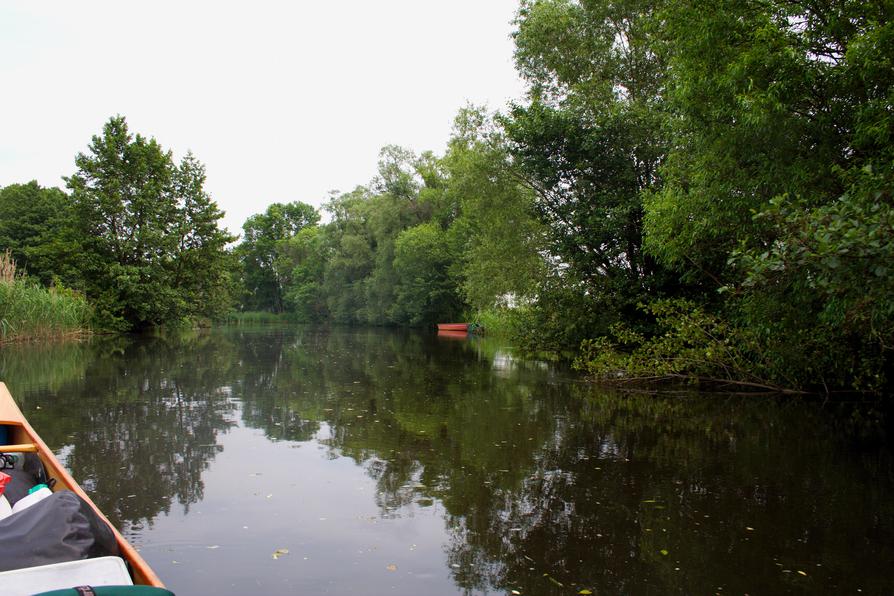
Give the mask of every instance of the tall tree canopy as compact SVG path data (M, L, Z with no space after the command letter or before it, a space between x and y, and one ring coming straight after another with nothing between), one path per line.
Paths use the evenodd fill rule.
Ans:
M19 267L46 284L59 280L69 283L74 282L76 274L64 266L64 255L76 251L77 244L66 231L70 218L70 201L66 194L58 188L43 188L35 181L24 184L13 184L0 189L0 253L8 249Z
M284 308L283 296L284 292L283 282L276 268L277 248L278 244L293 237L304 228L316 225L321 217L311 205L296 201L288 203L272 203L263 214L252 215L243 225L243 239L236 251L242 264L242 277L245 294L243 300L244 307L253 310L267 310L273 312L282 312Z
M203 189L205 178L204 167L189 154L176 166L170 153L163 150L156 140L130 134L124 117L110 118L100 135L94 136L87 152L76 156L77 173L65 179L71 192L72 226L80 238L81 250L72 256L75 267L80 273L83 289L95 304L103 327L136 328L193 317L219 315L228 305L228 269L225 245L234 239L218 228L217 223L223 214Z
M556 322L554 329L542 331L541 336L552 336L560 344L573 344L592 334L605 333L609 324L620 316L633 317L644 292L662 293L675 283L643 248L643 198L661 188L660 168L669 147L665 123L668 118L664 107L665 63L655 51L650 27L658 1L630 0L620 2L555 0L522 1L517 21L515 58L520 72L529 83L528 103L514 106L503 120L516 172L535 193L534 209L549 232L554 278L543 288L556 296L540 295L539 328ZM577 312L555 317L556 301Z

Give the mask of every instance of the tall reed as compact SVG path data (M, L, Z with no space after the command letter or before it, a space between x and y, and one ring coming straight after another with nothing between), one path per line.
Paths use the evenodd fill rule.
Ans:
M84 297L77 293L63 288L45 288L21 275L16 274L16 264L9 251L0 254L0 342L18 340L49 338L86 332L92 316L92 309Z
M15 280L16 268L16 264L8 248L6 251L0 254L0 283L11 283Z

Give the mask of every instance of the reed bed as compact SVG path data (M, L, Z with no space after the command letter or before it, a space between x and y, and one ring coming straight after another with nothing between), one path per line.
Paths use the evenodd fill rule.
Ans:
M51 288L47 289L17 273L15 263L10 252L0 253L0 342L19 340L44 339L85 333L88 329L92 314L92 310L84 297L69 290Z

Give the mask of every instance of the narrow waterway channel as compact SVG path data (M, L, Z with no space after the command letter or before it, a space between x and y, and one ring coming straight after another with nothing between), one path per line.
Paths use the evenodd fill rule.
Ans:
M270 327L217 329L161 338L101 337L84 343L5 346L0 351L0 374L30 421L99 505L177 595L307 594L436 595L471 594L889 594L894 584L894 472L888 438L890 422L874 408L758 396L620 394L592 387L544 364L517 359L499 341L440 339L432 332Z

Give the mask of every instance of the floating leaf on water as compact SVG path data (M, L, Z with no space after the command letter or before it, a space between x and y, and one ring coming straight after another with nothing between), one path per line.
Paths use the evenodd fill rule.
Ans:
M389 564L386 568L387 571L392 572L396 572L397 570L397 566L394 564Z
M797 573L801 575L806 577L807 575L807 573L801 570L798 570Z
M272 558L275 560L284 555L285 555L289 554L289 550L285 548L278 548L272 553Z
M745 527L745 530L748 531L754 531L754 528L752 527Z
M583 589L578 592L579 595L590 595L593 593L589 590L587 589Z
M669 553L669 551L665 549L661 549L660 552L663 556L667 556Z
M547 578L550 582L559 587L564 587L564 584L554 578L550 576L547 576Z
M517 590L511 590L511 594L516 596L520 596L521 594L521 592Z

